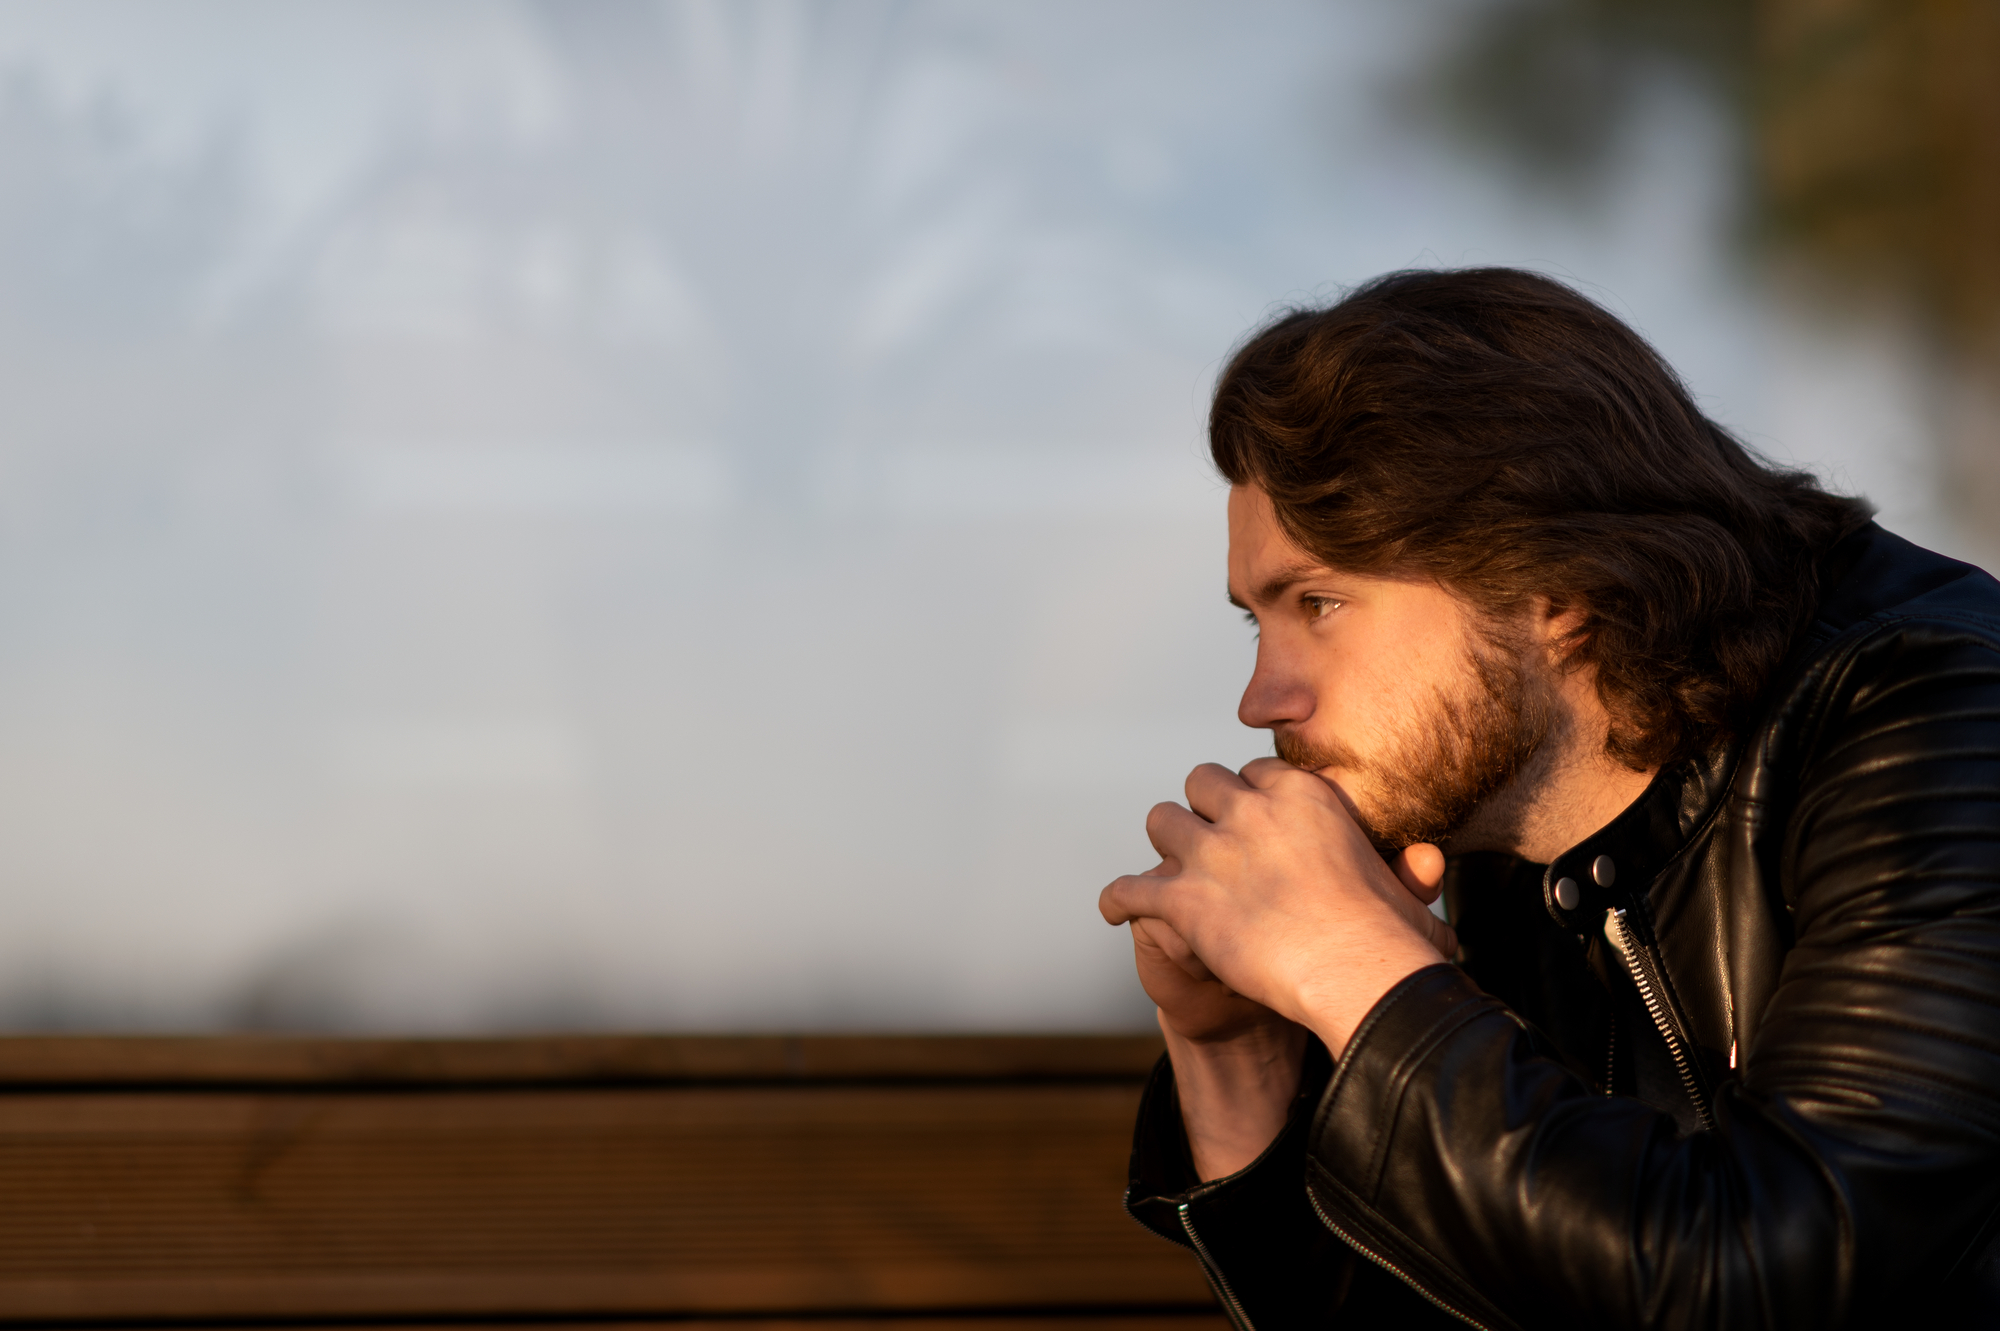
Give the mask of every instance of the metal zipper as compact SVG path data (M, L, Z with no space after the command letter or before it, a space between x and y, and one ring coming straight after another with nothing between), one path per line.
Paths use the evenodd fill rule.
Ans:
M1308 1199L1322 1223L1334 1234L1355 1251L1398 1279L1432 1305L1480 1331L1493 1331L1486 1324L1482 1323L1428 1291L1415 1278L1392 1262L1369 1249L1330 1217L1309 1186L1307 1190Z
M1610 1024L1605 1063L1606 1068L1603 1093L1607 1096L1614 1094L1617 1047L1616 1041L1617 1027L1616 1015L1614 1011Z
M1205 1244L1195 1230L1189 1213L1190 1202L1181 1202L1177 1209L1183 1228L1232 1324L1240 1331L1255 1331L1251 1323Z
M1622 959L1653 1022L1665 1041L1702 1129L1713 1130L1716 1126L1698 1082L1677 1022L1667 1006L1658 970L1649 948L1635 940L1627 926L1625 908L1612 908L1606 915L1605 934Z

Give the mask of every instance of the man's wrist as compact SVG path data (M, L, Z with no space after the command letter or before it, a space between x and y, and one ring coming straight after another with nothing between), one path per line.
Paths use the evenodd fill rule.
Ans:
M1348 966L1298 995L1302 1023L1320 1038L1336 1061L1343 1056L1349 1042L1377 1003L1408 976L1445 960L1428 943L1410 936L1380 950L1364 963Z
M1175 1032L1162 1016L1160 1023L1174 1068L1183 1121L1197 1175L1204 1181L1232 1174L1255 1161L1283 1129L1298 1088L1309 1032L1302 1026L1277 1018L1224 1039L1194 1040Z

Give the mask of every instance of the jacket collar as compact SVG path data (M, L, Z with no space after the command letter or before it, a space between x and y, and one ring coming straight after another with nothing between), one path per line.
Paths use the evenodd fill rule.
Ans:
M1720 803L1743 747L1740 742L1727 742L1692 760L1662 769L1638 798L1608 824L1553 859L1543 877L1543 899L1552 917L1566 929L1583 934L1595 932L1608 909L1630 907Z

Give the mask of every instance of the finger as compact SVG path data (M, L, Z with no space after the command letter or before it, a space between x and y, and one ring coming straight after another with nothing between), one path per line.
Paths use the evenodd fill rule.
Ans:
M1241 772L1242 779L1253 788L1266 791L1284 788L1314 800L1329 808L1338 807L1353 821L1355 810L1351 800L1335 781L1321 773L1307 771L1275 758L1260 758L1246 765Z
M1137 917L1162 917L1170 879L1140 875L1127 875L1115 880L1101 891L1099 905L1100 913L1107 923L1115 926L1127 923Z
M1247 784L1256 789L1268 789L1277 782L1290 776L1301 774L1303 770L1275 757L1263 757L1254 760L1240 769L1240 777Z
M1129 927L1135 939L1145 946L1155 949L1175 959L1191 953L1184 940L1166 922L1150 917L1136 917L1129 921Z
M1190 809L1212 823L1224 815L1234 796L1251 789L1237 773L1219 764L1205 763L1193 768L1184 786Z
M1214 978L1213 974L1175 930L1163 921L1155 918L1138 917L1129 922L1135 941L1158 950L1194 980L1209 980Z
M1348 822L1359 825L1359 813L1354 801L1337 780L1322 771L1308 771L1274 757L1255 759L1243 768L1240 773L1246 783L1259 790L1270 790L1280 786L1289 786L1318 800L1328 808L1338 808Z
M1188 862L1197 840L1211 829L1212 825L1181 805L1171 802L1163 802L1150 809L1146 822L1146 832L1153 847L1163 860L1179 864Z
M1391 866L1399 879L1412 894L1427 905L1435 901L1441 893L1446 859L1439 848L1429 843L1419 843L1402 849L1391 861Z

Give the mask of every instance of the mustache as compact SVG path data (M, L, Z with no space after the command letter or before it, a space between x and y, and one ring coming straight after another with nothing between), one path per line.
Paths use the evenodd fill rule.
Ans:
M1330 767L1358 770L1365 765L1353 750L1335 737L1318 743L1310 742L1294 726L1273 727L1273 739L1276 756L1288 764L1309 771L1316 771Z

